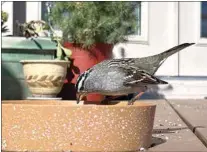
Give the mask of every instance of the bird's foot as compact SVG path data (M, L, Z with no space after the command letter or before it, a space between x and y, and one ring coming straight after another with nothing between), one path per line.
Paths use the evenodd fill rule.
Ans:
M76 104L79 104L81 102L78 100L76 100Z
M80 101L75 103L78 105L84 105L84 101Z
M128 105L133 105L135 101L136 100L132 100L132 98L128 103Z

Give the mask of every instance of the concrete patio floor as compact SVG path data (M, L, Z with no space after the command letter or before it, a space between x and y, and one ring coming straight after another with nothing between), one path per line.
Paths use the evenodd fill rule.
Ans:
M190 99L188 100L154 100L156 101L145 100L148 102L152 102L157 105L155 118L153 134L152 143L152 147L147 150L150 151L177 151L181 152L188 151L207 151L207 100L196 100Z

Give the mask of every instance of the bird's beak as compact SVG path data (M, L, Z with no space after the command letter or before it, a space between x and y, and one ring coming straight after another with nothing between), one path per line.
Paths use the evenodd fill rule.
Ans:
M76 94L77 104L79 104L79 102L86 96L83 94L76 93L78 94Z

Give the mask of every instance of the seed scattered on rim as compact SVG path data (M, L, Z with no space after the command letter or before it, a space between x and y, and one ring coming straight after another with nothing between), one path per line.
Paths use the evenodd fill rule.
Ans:
M141 151L146 151L146 149L142 147L138 150Z

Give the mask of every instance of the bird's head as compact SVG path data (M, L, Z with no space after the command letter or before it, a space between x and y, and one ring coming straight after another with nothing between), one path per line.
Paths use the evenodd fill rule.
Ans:
M78 78L75 86L76 88L76 94L77 100L82 100L82 98L86 95L87 91L87 89L86 85L85 85L89 75L92 70L93 69L89 69L87 70L81 74L80 74Z

